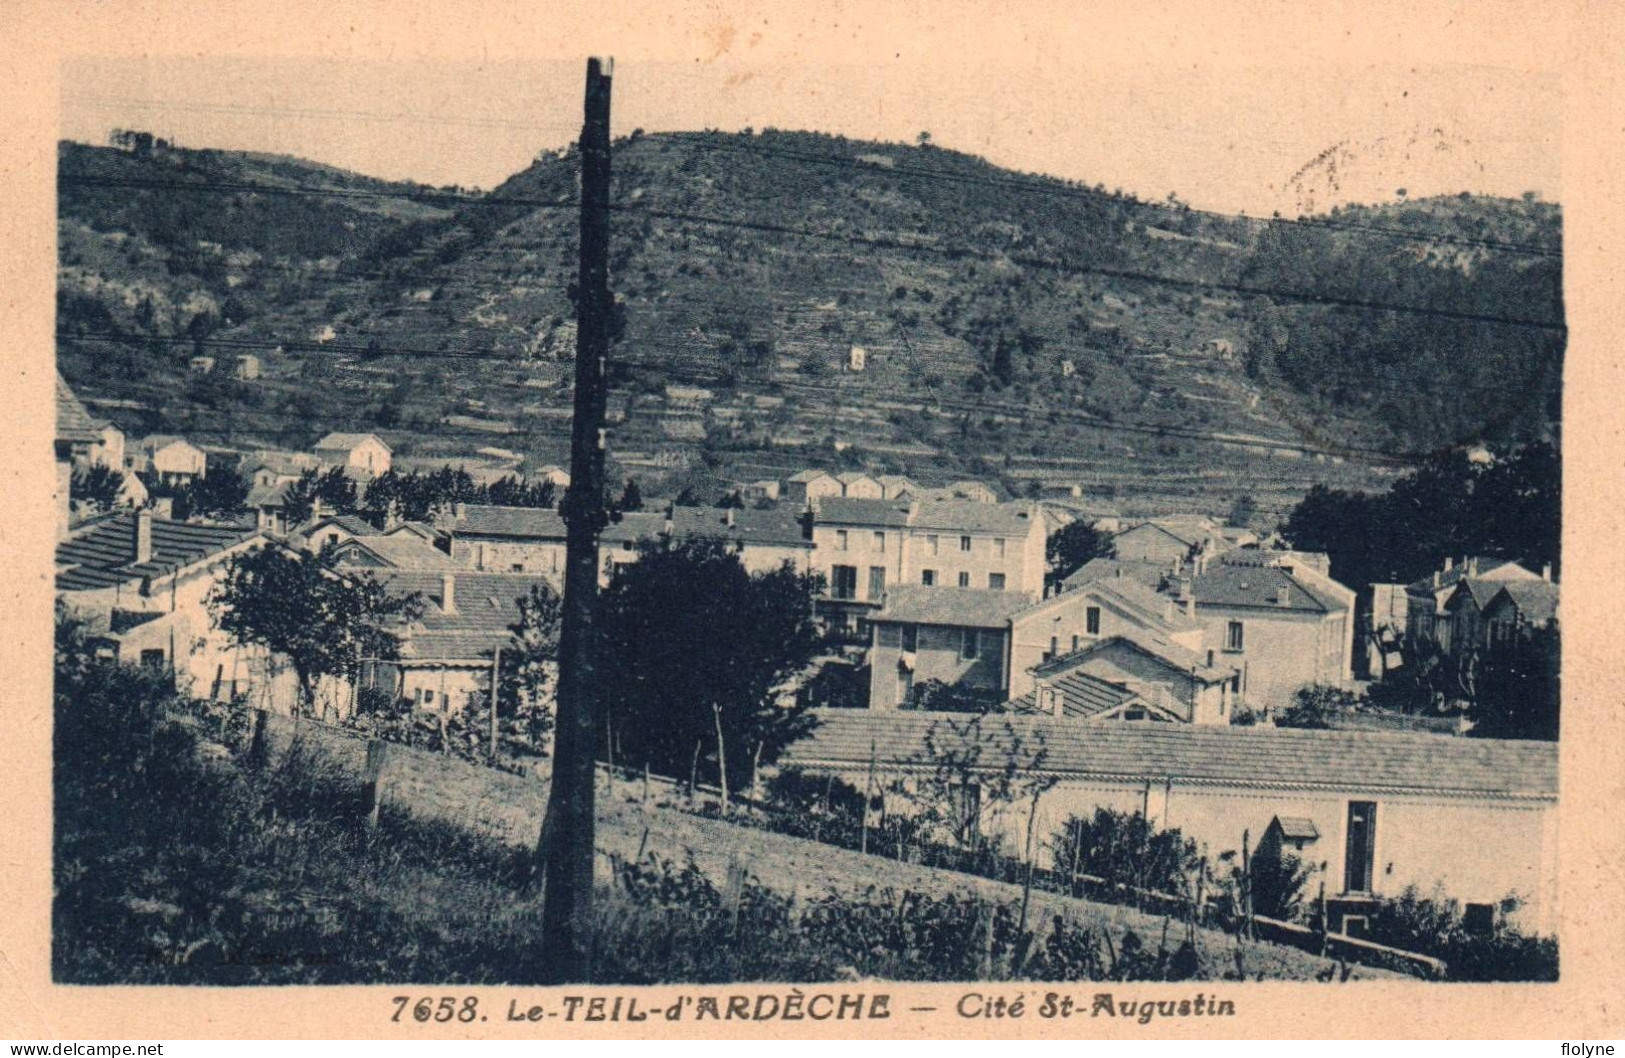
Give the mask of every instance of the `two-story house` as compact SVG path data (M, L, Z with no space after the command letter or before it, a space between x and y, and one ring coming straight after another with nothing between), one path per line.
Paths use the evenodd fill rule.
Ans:
M674 543L695 539L721 540L737 553L746 570L751 573L768 572L787 564L799 573L812 572L814 548L809 516L803 512L778 508L759 510L745 509L674 506L670 518L670 537Z
M377 477L391 470L392 452L388 445L375 434L334 432L322 437L313 448L322 469L341 467L349 474L366 479Z
M1511 644L1526 630L1545 627L1557 616L1558 586L1549 581L1549 566L1542 578L1495 580L1469 576L1460 578L1445 604L1449 627L1449 654L1458 657Z
M911 502L827 496L819 500L812 518L813 565L825 577L825 594L819 607L833 627L861 633L861 621L884 601L887 588L905 580L904 544L914 506Z
M207 476L207 457L202 449L175 435L155 434L144 438L131 458L132 470L152 473L165 480L180 482Z
M1464 579L1471 578L1500 583L1539 580L1539 576L1515 561L1485 556L1470 556L1463 559L1446 558L1441 569L1406 586L1405 642L1411 653L1432 650L1445 654L1451 654L1451 618L1446 606L1459 583Z
M461 568L482 571L560 575L564 569L566 537L565 522L555 509L459 504L454 509L449 528L451 556Z
M798 472L785 479L782 495L784 500L802 507L807 507L815 504L824 498L842 496L842 484L833 476L822 470L810 469Z

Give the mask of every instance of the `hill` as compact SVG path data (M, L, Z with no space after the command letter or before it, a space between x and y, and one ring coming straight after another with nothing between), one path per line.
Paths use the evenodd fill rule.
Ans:
M1369 488L1389 457L1484 439L1549 435L1560 373L1562 332L1432 314L1560 320L1559 211L1549 204L1466 197L1342 211L1305 223L1226 217L1004 169L956 152L770 130L757 134L634 134L616 143L611 283L624 313L615 354L613 451L626 471L675 460L742 477L837 460L930 477L967 473L1001 476L1016 490L1032 479L1071 479L1104 496L1149 480L1167 504L1222 500L1224 492L1276 490L1281 504L1315 481ZM167 270L181 287L165 297L182 308L144 320L114 305L91 323L173 348L193 288L239 300L200 347L268 349L268 379L251 395L148 386L146 420L242 443L371 424L427 455L465 452L476 437L505 432L535 460L558 460L567 438L575 260L575 158L548 153L485 196L437 196L287 160L189 151L189 164L225 166L243 181L293 180L326 190L381 191L391 197L233 195L231 211L193 191L153 188L114 202L64 183L64 288L106 305L93 277ZM193 263L199 242L242 246L246 256L223 292ZM114 388L88 342L62 346L67 374L99 397ZM66 144L64 174L156 162ZM671 382L713 390L704 411L672 408L660 393ZM1351 303L1408 305L1424 312L1383 312ZM142 376L142 357L130 354L127 384ZM862 371L848 370L853 345L866 350ZM113 259L134 240L135 263ZM95 315L75 301L70 321Z

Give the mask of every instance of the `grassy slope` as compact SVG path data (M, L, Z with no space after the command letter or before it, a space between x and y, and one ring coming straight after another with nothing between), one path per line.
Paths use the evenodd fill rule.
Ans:
M444 821L416 819L388 810L378 829L365 827L352 776L324 757L294 752L266 771L242 771L223 747L204 741L201 767L186 731L161 727L149 750L109 736L101 771L87 782L79 771L59 777L54 963L57 980L81 983L181 983L496 982L536 980L540 902L521 882L528 855ZM965 977L965 953L931 962L912 944L893 950L875 937L851 935L856 912L878 900L885 923L897 924L896 900L906 890L925 900L967 894L1010 904L1020 898L1016 888L888 861L658 808L648 811L610 799L599 829L601 851L631 860L649 827L648 853L680 864L692 860L701 878L664 875L664 897L637 896L606 879L599 918L603 980L819 980L854 974L939 979ZM1070 924L1120 941L1130 928L1155 950L1163 921L1130 910L1035 894L1034 924L1062 914ZM1239 964L1248 977L1313 979L1331 964L1292 949L1259 943L1244 946ZM1211 979L1237 972L1234 940L1202 930L1197 975ZM738 928L716 906L732 858L736 855L762 884L748 886ZM479 819L513 812L516 805L468 806Z

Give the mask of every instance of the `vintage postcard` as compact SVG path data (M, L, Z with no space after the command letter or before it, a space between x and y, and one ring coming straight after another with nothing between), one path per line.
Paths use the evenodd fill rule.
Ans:
M1263 4L839 4L436 6L25 4L9 9L6 316L14 516L6 521L5 909L0 935L0 1010L17 1039L833 1037L1621 1036L1616 595L1619 481L1612 274L1617 14L1594 6L1378 4L1314 15Z

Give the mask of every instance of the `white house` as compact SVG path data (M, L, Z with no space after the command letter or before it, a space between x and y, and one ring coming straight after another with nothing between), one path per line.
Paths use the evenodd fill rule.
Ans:
M842 487L839 481L825 471L808 469L799 472L785 479L783 494L784 499L805 507L814 504L825 497L842 495Z
M370 477L376 477L389 471L392 459L391 449L383 440L373 434L343 433L330 433L316 443L314 450L322 469L338 467Z
M99 440L91 449L88 457L90 464L102 466L112 470L123 472L126 468L126 435L117 425L110 421L102 421L97 426Z
M1142 814L1158 828L1177 828L1215 857L1261 840L1279 821L1291 820L1299 857L1313 869L1309 892L1324 882L1332 928L1372 911L1377 899L1398 896L1407 885L1430 891L1438 884L1449 896L1494 917L1504 899L1516 897L1512 919L1526 932L1551 933L1556 926L1558 768L1557 743L1458 739L1430 735L1153 723L1082 724L1050 716L990 714L977 720L968 715L821 709L813 733L788 748L780 765L839 777L863 789L872 770L886 794L886 811L910 812L907 800L891 791L933 768L929 747L977 746L992 780L1001 768L1043 750L1042 771L1056 783L1037 798L1034 832L1047 839L1073 816L1089 816L1099 807ZM1031 800L990 810L986 830L1005 837L1007 848L1021 849ZM1045 866L1047 842L1039 842L1037 858Z
M293 701L287 679L260 651L238 646L216 627L206 601L233 556L266 546L267 540L256 531L169 521L146 510L118 515L56 547L56 587L58 596L70 610L91 623L98 652L113 660L173 669L181 689L199 697L226 699L242 694L254 694L264 703L285 707Z
M144 437L132 459L132 469L150 472L169 480L187 480L206 476L207 458L202 449L175 435L155 434Z

